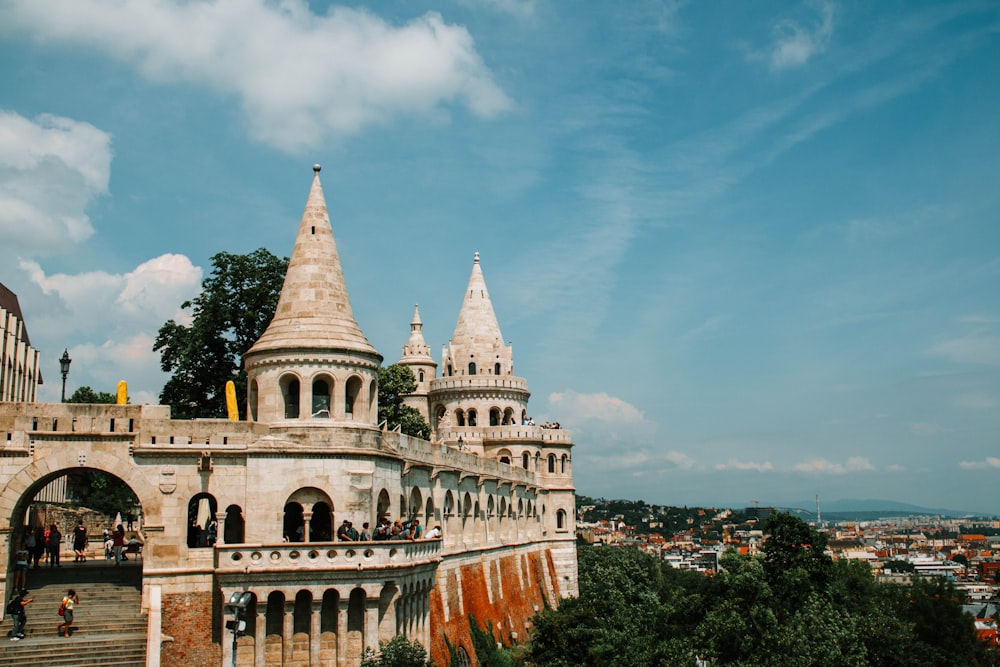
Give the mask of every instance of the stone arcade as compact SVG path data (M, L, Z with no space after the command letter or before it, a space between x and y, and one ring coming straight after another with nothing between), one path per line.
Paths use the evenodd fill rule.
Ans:
M414 370L418 390L406 399L433 424L430 442L383 430L377 423L377 374L383 358L370 344L353 317L319 177L317 166L274 318L244 359L249 386L245 420L171 420L169 406L0 403L0 549L7 564L34 495L51 481L81 467L105 471L125 481L139 497L143 514L143 611L149 614L150 650L166 666L232 664L223 603L233 592L250 591L248 634L238 641L239 665L357 666L363 648L401 633L426 645L439 665L449 662L445 638L460 647L460 660L473 653L468 636L470 614L504 640L524 638L533 612L577 591L570 432L524 424L529 394L526 380L513 375L512 347L504 345L477 254L453 336L442 354L441 378L422 336L420 314L415 311L401 361ZM330 542L333 529L344 519L373 524L382 516L419 518L425 526L442 525L443 540L354 543ZM188 515L199 508L217 519L219 540L215 547L188 547ZM0 584L6 594L11 571Z

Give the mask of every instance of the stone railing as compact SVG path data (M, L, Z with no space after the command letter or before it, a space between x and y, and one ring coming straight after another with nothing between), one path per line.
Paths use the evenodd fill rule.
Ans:
M430 384L430 392L439 392L460 389L464 390L472 388L487 390L512 390L525 393L528 389L527 380L514 376L477 375L472 376L466 375L460 376L447 376L433 379Z
M261 573L287 571L354 571L370 569L407 568L434 563L440 560L442 539L405 541L302 543L215 545L217 572Z

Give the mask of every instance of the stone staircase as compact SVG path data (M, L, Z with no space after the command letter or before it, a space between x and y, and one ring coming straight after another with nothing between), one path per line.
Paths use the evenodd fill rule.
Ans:
M104 561L91 561L75 565L71 560L56 570L44 567L28 572L29 597L34 600L27 608L26 638L19 641L10 641L11 620L7 616L0 627L0 667L34 665L52 667L145 667L147 619L141 612L141 564L132 562L115 567ZM70 638L65 638L57 633L56 626L62 621L56 612L63 597L69 588L75 589L79 596Z

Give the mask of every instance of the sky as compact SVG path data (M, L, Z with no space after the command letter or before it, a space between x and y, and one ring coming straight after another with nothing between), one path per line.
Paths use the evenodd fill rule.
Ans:
M388 364L399 360L416 303L435 358L451 335L477 250L504 337L513 343L516 374L528 379L535 422L558 421L573 432L573 477L579 493L660 504L734 507L875 498L971 512L1000 513L1000 5L995 2L692 2L572 3L543 0L454 0L333 4L316 0L0 0L0 281L17 294L44 373L41 400L60 400L59 355L67 348L73 361L66 387L111 391L124 378L133 403L156 403L165 378L152 342L166 320L187 321L181 303L196 296L217 252L290 254L315 164L322 164L322 181L356 321Z

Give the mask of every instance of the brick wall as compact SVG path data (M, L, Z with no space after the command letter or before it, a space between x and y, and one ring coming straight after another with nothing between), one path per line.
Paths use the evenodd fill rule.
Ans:
M186 667L221 664L221 644L213 643L214 615L212 593L184 593L182 594L164 594L162 600L163 635L173 637L173 642L164 642L161 652L161 667Z

